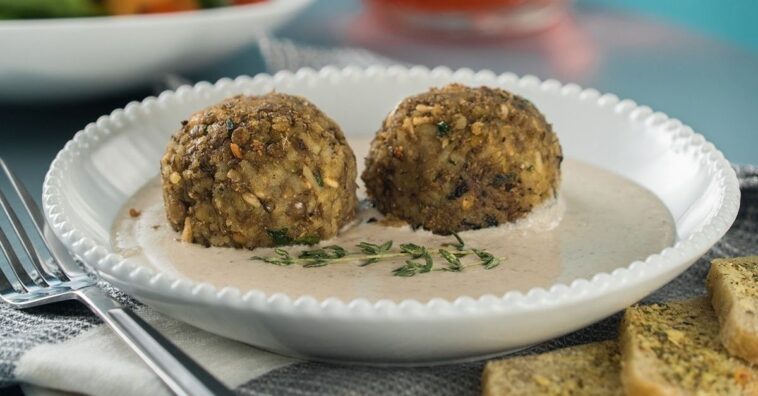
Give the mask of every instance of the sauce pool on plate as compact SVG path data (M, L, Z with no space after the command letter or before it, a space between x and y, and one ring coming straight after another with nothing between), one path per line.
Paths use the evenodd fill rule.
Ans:
M562 182L558 199L535 209L529 216L515 223L458 233L468 246L486 250L502 260L500 265L488 270L479 265L467 265L462 272L435 271L410 277L394 276L392 270L403 265L407 257L379 261L364 267L358 262L335 263L315 268L304 268L298 265L280 266L249 259L253 256L272 256L274 249L245 250L221 247L205 247L180 241L180 235L171 228L166 219L159 180L154 178L127 201L114 222L111 239L114 251L139 264L219 287L231 286L242 290L258 289L268 294L284 293L294 298L307 294L318 299L334 297L344 300L364 298L370 301L414 299L425 302L433 298L453 299L463 296L477 297L487 294L499 296L513 290L524 292L535 287L549 287L555 283L569 283L576 278L589 278L599 272L608 272L671 246L675 238L675 224L667 208L656 196L642 187L618 175L578 161L566 160L562 167ZM415 243L435 250L443 244L456 241L451 237L436 235L423 230L412 230L409 226L394 227L366 221L372 217L381 218L378 212L363 205L355 224L346 228L336 237L320 245L339 245L353 252L360 241L379 244L392 240L396 248L401 243ZM358 158L367 150L368 143L360 141L353 144ZM460 259L465 264L476 263L476 258L471 255ZM295 255L306 247L288 247ZM139 209L139 215L130 214L130 209Z

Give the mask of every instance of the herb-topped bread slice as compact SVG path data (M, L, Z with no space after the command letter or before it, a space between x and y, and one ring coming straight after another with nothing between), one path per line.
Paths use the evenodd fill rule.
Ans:
M707 279L707 284L711 297L711 302L720 323L720 339L727 350L732 354L743 358L758 365L758 256L727 259L717 259L713 261Z
M621 325L620 346L622 357L621 379L626 395L758 395L758 373L746 362L729 354L719 341L719 323L706 297L682 302L629 307L626 311Z
M619 374L619 355L616 341L606 341L561 349L543 354L512 358L489 362L485 367L482 380L482 392L484 396L505 395L623 395Z

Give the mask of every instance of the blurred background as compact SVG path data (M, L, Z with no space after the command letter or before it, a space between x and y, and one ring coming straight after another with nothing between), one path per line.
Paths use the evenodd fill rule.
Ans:
M735 163L758 163L758 23L758 2L750 0L578 0L573 2L566 0L201 0L0 0L0 93L0 154L23 178L35 196L40 196L42 179L53 156L74 133L99 116L180 83L276 71L312 61L317 67L337 48L361 48L372 54L359 52L364 62L376 53L378 60L430 66L442 65L535 75L542 79L553 78L629 98L682 120L713 142Z

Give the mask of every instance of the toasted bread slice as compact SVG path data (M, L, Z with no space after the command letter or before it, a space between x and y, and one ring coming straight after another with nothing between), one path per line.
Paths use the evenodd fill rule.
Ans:
M730 353L754 363L758 364L758 256L727 259L717 259L713 261L707 279L707 286L711 296L711 302L720 323L720 338L722 343Z
M621 326L620 342L621 358L621 380L626 394L630 396L647 395L758 395L758 373L746 362L729 354L719 341L719 324L708 299L704 298L672 303L630 307L626 310Z
M561 349L539 355L524 356L489 362L484 369L482 381L482 392L484 396L508 395L623 395L619 374L619 355L616 341L606 341Z

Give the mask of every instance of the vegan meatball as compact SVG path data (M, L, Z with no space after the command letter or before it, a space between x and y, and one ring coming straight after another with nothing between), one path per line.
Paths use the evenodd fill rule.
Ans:
M435 233L442 234L494 226L519 219L527 214L537 205L556 196L560 181L561 148L557 137L544 117L530 101L501 89L484 87L474 88L455 83L404 99L385 120L372 142L362 178L375 205L382 213L402 219L414 227L422 227Z
M340 228L354 218L357 206L356 189L356 159L338 125L305 98L277 93L260 96L236 96L193 114L172 138L161 161L161 174L164 202L169 222L185 241L206 245L246 248L266 247L289 244L310 244L335 236Z

